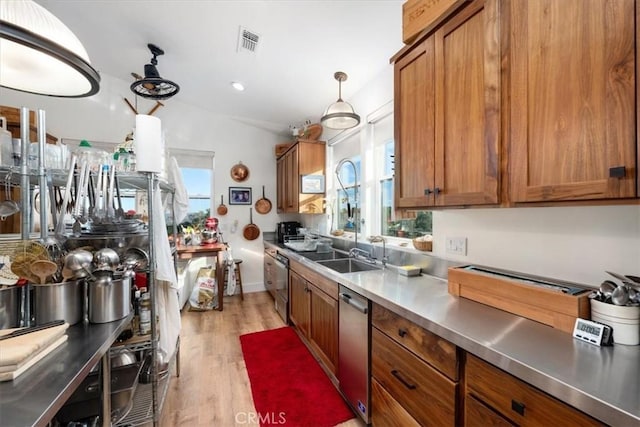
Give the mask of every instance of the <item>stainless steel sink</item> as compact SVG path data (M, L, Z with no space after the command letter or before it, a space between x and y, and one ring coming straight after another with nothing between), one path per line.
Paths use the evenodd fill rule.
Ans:
M316 261L327 261L334 260L345 259L349 257L347 253L342 252L333 250L334 251L324 253L316 252L304 252L299 254L311 260Z
M320 264L340 273L347 273L365 271L376 270L380 270L382 266L361 261L351 258L345 258L347 259L342 259L324 260L316 261Z

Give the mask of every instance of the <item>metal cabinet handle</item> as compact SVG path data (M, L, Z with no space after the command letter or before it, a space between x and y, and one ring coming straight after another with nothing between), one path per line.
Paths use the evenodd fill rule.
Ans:
M393 370L392 369L391 374L395 377L407 388L411 390L416 389L416 385L410 383L403 378L402 378L400 374L397 370Z
M400 328L399 330L398 328L398 335L403 338L407 335L408 331L404 329Z
M617 167L613 167L609 168L609 177L612 178L616 178L620 179L624 178L626 174L626 170L625 166L619 166Z
M512 398L511 405L511 409L513 410L520 415L523 416L525 415L525 404L514 400Z
M428 188L427 187L424 191L424 195L427 196L431 194L432 192L432 190Z
M440 188L436 187L434 190L434 194L437 195L442 191Z

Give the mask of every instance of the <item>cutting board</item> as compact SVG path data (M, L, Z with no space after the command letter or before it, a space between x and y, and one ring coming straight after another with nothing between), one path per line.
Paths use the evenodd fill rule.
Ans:
M39 331L0 341L0 372L13 371L17 366L27 362L30 358L34 357L41 351L49 346L64 335L69 326L68 323L62 325L49 328ZM7 334L17 329L0 330L0 335Z
M64 334L46 347L23 362L17 365L13 365L17 367L10 371L0 373L0 382L10 381L13 380L26 371L62 344L67 341L68 336Z

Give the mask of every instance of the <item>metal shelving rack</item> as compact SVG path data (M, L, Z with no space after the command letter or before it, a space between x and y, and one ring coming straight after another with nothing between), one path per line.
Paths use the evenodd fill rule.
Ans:
M130 413L119 425L131 426L145 424L151 421L157 426L160 411L167 393L170 380L170 374L161 380L158 377L157 355L158 351L158 335L156 322L152 321L149 339L138 342L132 346L138 350L151 350L154 356L151 373L152 380L151 384L140 384L134 398L134 404ZM29 144L24 143L22 153L22 165L18 167L0 166L0 175L12 176L11 184L20 185L21 199L21 239L26 240L33 238L30 232L31 224L30 211L31 187L37 185L43 188L50 186L64 186L69 172L65 170L52 169L46 170L42 161L36 171L28 168L25 152ZM151 319L157 319L157 302L155 280L155 248L153 236L155 224L153 212L154 195L159 191L167 191L174 195L174 188L166 182L160 180L156 173L144 172L118 172L118 178L123 189L146 191L147 196L149 248L148 252L149 260L148 283L153 284L149 288L151 303ZM44 159L45 129L44 110L38 110L38 119L39 159ZM29 141L28 125L29 121L29 109L22 107L21 112L21 137L23 141ZM41 224L47 224L47 197L41 197L40 204ZM179 359L179 337L174 355L169 362L169 368L175 358ZM47 237L47 227L41 227L41 238ZM173 233L177 236L177 226L173 220ZM27 301L25 319L30 319Z

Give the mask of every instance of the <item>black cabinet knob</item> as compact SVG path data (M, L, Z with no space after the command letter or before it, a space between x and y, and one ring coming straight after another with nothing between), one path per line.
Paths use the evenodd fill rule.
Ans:
M441 189L437 187L434 190L434 194L437 195L441 192Z
M398 334L399 336L404 338L407 334L408 333L407 330L401 328L399 329L398 330Z
M427 196L429 196L432 192L432 190L428 188L427 187L424 191L424 195Z

